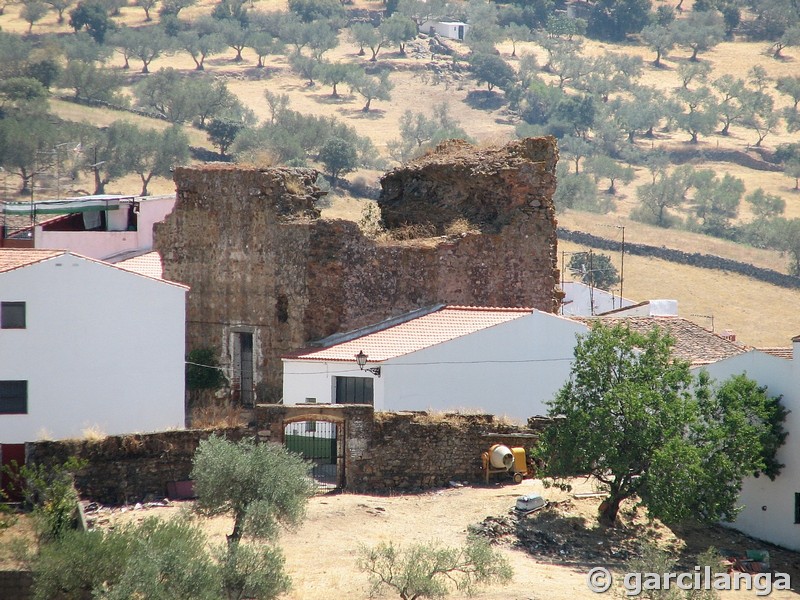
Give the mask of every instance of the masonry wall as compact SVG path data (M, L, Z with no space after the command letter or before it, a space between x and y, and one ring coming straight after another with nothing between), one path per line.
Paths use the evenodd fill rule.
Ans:
M433 414L423 412L374 412L369 405L332 405L310 404L287 406L263 405L256 408L258 435L263 441L282 442L285 423L300 420L328 420L336 422L340 432L344 431L344 444L339 446L346 489L357 492L407 491L444 486L450 481L478 482L483 480L481 454L494 444L498 443L530 449L536 445L538 433L551 421L533 417L526 428L499 421L491 415Z
M43 441L26 444L26 463L61 464L71 455L87 461L88 465L76 474L76 485L82 497L109 504L122 504L167 497L167 482L188 480L192 465L192 458L200 440L207 438L213 432L193 430L177 430L159 433L112 436L96 441L83 440ZM246 435L246 430L234 429L218 430L218 434L237 440Z
M451 415L439 420L420 413L377 413L368 443L368 452L348 465L347 476L348 489L352 491L389 492L445 486L450 481L478 482L483 480L481 454L494 444L500 443L511 447L520 446L529 449L534 447L538 438L533 431L496 422L490 415Z
M263 442L282 442L285 424L302 419L331 420L337 422L341 436L340 449L346 489L361 492L409 491L447 485L450 480L474 482L483 481L481 454L495 443L532 448L547 420L535 420L525 427L499 422L490 415L431 415L423 412L393 413L375 413L369 405L262 405L256 408L257 432L250 429L225 429L215 432L235 441L255 434ZM138 502L167 497L167 482L188 480L192 466L192 458L199 442L214 432L193 430L109 437L98 441L40 441L26 444L26 463L61 464L71 455L87 461L88 465L76 474L76 484L82 498L113 505Z
M8 570L0 570L0 598L12 600L29 600L33 598L32 589L33 578L32 573L28 571Z
M379 203L390 230L416 223L434 227L437 236L421 241L381 243L365 237L353 221L320 219L315 203L322 193L315 186L313 170L279 168L261 169L219 165L175 169L177 196L175 211L155 229L155 247L163 257L165 278L190 285L187 309L187 349L211 345L218 350L223 366L235 365L235 335L240 330L254 335L255 389L279 388L282 376L280 356L333 333L349 330L421 307L442 303L469 305L526 306L554 313L558 306L556 224L552 198L555 187L556 144L553 138L518 140L501 149L478 150L462 143L446 144L420 160L388 173L382 180L383 191ZM447 225L457 219L468 220L474 233L446 235Z

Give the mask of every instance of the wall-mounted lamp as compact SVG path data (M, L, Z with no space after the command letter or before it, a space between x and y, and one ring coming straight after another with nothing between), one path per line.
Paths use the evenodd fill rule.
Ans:
M381 377L381 367L366 367L368 356L361 350L355 357L356 360L359 367L362 371L367 371L371 373L377 377Z

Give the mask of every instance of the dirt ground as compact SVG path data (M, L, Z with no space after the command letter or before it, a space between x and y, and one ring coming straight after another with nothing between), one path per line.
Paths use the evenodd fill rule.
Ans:
M553 600L598 597L586 587L586 573L594 566L607 566L618 575L624 571L625 559L643 536L655 536L661 546L671 549L680 555L680 564L691 571L695 555L710 546L738 550L764 548L763 544L720 527L686 529L675 533L664 527L647 527L640 517L622 532L609 532L595 527L598 498L575 499L568 493L544 488L539 480L526 480L521 485L499 484L441 489L418 494L378 496L345 493L315 497L310 501L306 521L294 531L283 531L280 540L294 587L284 600L316 600L368 598L369 578L357 568L358 548L391 541L402 545L433 540L452 545L462 544L466 540L468 527L481 523L488 517L507 518L520 495L536 493L553 502L559 502L558 517L548 528L546 551L538 551L535 556L515 545L514 535L491 535L514 569L514 580L508 585L482 589L475 598L486 600ZM800 581L800 555L769 547L773 569L791 574L793 581ZM109 521L138 520L150 514L166 517L175 513L188 503L176 503L170 507L120 512L117 508ZM208 534L214 542L222 543L232 524L230 519L218 518L206 524ZM755 591L721 594L722 599L756 597ZM584 480L578 480L574 492L592 492L595 488ZM779 600L797 597L794 592L776 591L770 597Z

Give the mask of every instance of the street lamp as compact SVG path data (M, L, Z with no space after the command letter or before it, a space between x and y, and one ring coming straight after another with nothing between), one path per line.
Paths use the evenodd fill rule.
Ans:
M366 367L368 356L363 350L360 350L358 354L354 356L359 367L363 371L367 371L371 373L377 377L381 377L381 367Z

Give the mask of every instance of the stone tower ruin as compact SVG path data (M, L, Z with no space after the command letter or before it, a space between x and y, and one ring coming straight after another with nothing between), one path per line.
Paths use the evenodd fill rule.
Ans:
M221 364L231 369L233 387L243 404L266 400L280 388L282 372L281 356L333 333L350 330L419 308L440 303L491 306L525 306L555 313L559 303L555 213L552 199L558 155L554 137L520 139L500 148L476 148L462 141L446 142L419 159L386 173L381 180L382 191L378 202L386 229L390 231L419 224L436 234L423 240L390 241L367 238L354 221L321 219L316 204L322 193L314 184L316 172L310 169L260 168L221 164L176 168L174 175L177 196L174 212L155 228L155 246L164 261L164 277L190 286L187 309L187 350L208 346L218 350ZM448 235L449 225L460 218L469 222L469 232Z

